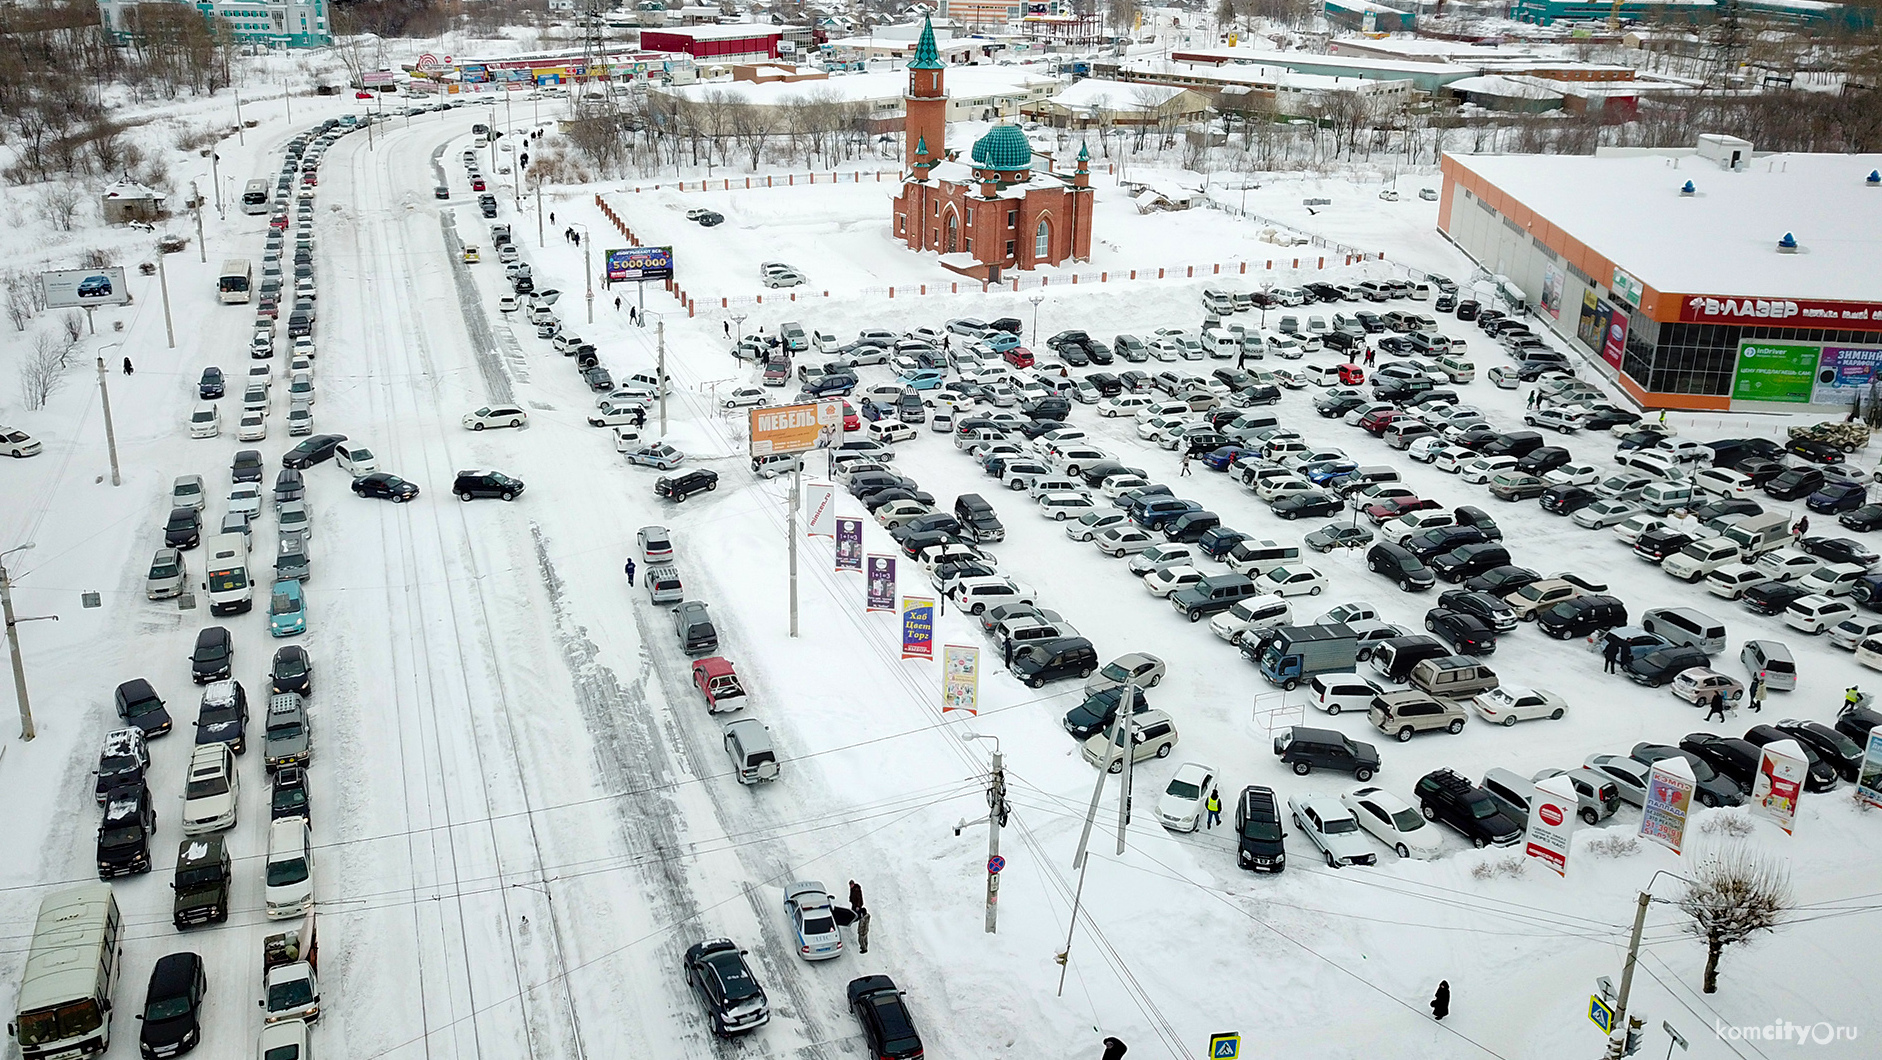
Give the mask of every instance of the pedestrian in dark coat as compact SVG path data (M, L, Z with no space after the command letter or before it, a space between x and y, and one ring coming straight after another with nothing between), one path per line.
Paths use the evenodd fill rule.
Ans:
M1448 981L1441 981L1430 1003L1433 1019L1441 1021L1448 1015L1450 1005L1450 990Z
M1616 666L1621 643L1610 637L1606 642L1603 649L1604 667L1604 672L1611 674L1616 672Z
M857 934L859 952L866 954L868 950L868 938L870 922L870 915L866 908L858 907L856 913L855 925Z
M133 366L130 358L127 356L123 358L122 367L123 374L127 376L133 374Z
M622 308L622 300L618 295L614 301L614 306L617 312Z
M627 582L630 586L634 585L636 569L636 565L633 560L629 559L625 564L624 570Z
M848 903L853 913L860 915L863 907L863 890L857 881L849 880Z
M1704 721L1709 722L1715 717L1722 723L1726 720L1723 693L1715 692L1710 700Z
M723 325L725 337L730 338L730 320L722 322Z
M1630 644L1623 642L1620 646L1618 651L1617 660L1619 667L1624 668L1628 666L1632 659L1633 655L1632 649Z
M1765 696L1767 683L1764 672L1760 672L1753 677L1749 695L1749 705L1752 712L1760 713Z

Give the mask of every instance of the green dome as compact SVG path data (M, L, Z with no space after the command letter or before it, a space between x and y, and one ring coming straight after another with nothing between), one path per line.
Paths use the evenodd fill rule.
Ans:
M972 160L983 167L995 170L1010 171L1029 169L1033 152L1030 143L1018 127L1010 124L1000 124L994 126L987 134L974 143L971 154Z

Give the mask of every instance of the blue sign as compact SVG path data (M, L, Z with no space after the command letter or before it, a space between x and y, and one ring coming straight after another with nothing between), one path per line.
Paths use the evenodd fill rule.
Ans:
M1005 866L1006 862L1003 856L995 855L989 858L988 865L988 870L989 874L997 874L1001 872Z
M670 279L673 275L673 255L671 246L653 246L607 250L606 279L611 282Z
M1598 996L1591 995L1588 1013L1589 1018L1606 1033L1611 1034L1614 1021L1614 1010Z
M1238 1032L1228 1032L1211 1035L1208 1054L1211 1060L1237 1060L1239 1053L1240 1037Z

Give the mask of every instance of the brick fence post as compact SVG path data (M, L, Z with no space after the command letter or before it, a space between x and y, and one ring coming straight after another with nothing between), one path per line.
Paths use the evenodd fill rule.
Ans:
M892 299L895 297L895 288L891 285L888 289L888 297Z
M1133 269L1129 271L1128 279L1135 280L1137 277L1137 270Z
M1246 261L1240 263L1237 273L1245 275L1247 270L1247 262Z
M1158 272L1157 278L1161 279L1165 278L1165 274L1166 270L1161 267L1157 270Z
M1292 269L1298 270L1300 266L1299 263L1300 259L1297 258L1293 259Z
M1318 260L1317 268L1323 270L1326 266L1326 260L1324 256L1321 256Z
M925 296L927 292L926 291L926 284L921 284L918 288L918 294Z
M1193 278L1194 272L1194 266L1188 266L1186 269L1186 278Z
M1215 263L1212 267L1212 274L1219 275L1221 267L1220 263Z
M1078 274L1074 273L1071 276L1071 283L1075 286L1078 282Z
M1108 272L1101 272L1100 277L1100 283L1108 282Z

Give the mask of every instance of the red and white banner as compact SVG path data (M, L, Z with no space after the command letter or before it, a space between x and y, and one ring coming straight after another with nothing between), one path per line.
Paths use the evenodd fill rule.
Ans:
M1537 796L1531 804L1525 841L1525 853L1542 861L1564 877L1573 833L1577 822L1578 800L1573 784L1564 776L1554 776L1534 783Z
M1750 801L1753 812L1771 819L1789 834L1793 832L1798 800L1809 768L1803 750L1795 740L1780 740L1764 746Z
M1672 757L1655 763L1650 772L1639 835L1666 846L1676 854L1682 852L1684 831L1692 802L1696 779L1688 762L1683 757Z
M1692 295L1682 297L1680 303L1680 320L1684 322L1744 324L1839 330L1882 330L1882 302L1829 301L1798 299Z

